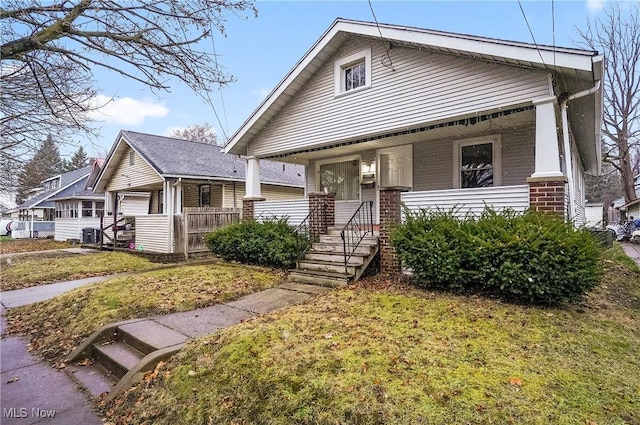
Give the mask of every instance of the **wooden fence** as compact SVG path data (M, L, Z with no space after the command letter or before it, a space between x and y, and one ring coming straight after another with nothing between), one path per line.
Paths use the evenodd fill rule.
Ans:
M184 252L186 259L190 253L204 252L208 250L205 243L205 236L212 231L226 227L239 221L240 217L240 209L225 208L197 207L195 208L184 208L183 215L174 215L174 222L175 252Z

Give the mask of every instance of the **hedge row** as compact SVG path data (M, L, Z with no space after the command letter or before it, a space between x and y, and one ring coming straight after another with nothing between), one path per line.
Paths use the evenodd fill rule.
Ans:
M487 208L480 217L456 218L455 211L425 210L414 213L406 211L406 221L392 231L391 242L396 248L403 265L411 269L418 286L435 286L451 289L495 294L522 302L538 304L552 304L579 299L597 284L601 275L600 247L588 231L581 229L575 229L573 225L554 215L529 211L525 213L516 213L510 210L500 213Z

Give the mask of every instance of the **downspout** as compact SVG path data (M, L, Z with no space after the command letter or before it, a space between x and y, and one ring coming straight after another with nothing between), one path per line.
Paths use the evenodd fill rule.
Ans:
M572 166L571 161L571 149L569 135L569 129L567 111L567 105L569 101L593 94L600 89L601 80L597 80L595 84L592 88L569 95L560 102L560 106L562 125L564 158L568 189L569 199L568 213L570 222L575 216L575 191ZM561 99L565 96L561 95Z

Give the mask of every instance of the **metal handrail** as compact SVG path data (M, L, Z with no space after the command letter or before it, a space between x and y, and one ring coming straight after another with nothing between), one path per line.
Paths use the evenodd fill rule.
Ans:
M296 228L294 231L297 243L297 258L301 259L310 246L310 242L318 242L320 233L319 229L312 226L312 220L316 223L326 223L326 203L322 202L314 207L300 224Z
M340 234L343 242L343 247L345 274L348 274L348 262L362 241L370 232L372 236L374 231L373 224L373 201L364 201L359 207L347 223L342 229Z

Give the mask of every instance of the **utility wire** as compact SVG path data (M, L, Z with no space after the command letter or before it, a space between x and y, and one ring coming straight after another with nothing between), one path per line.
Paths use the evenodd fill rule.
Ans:
M550 71L545 63L541 52L530 25L528 21L527 17L522 5L521 0L518 0L518 2L520 9L525 21L537 51L544 66L546 70L550 73Z
M389 62L389 65L385 64L383 59L381 61L382 65L386 67L390 67L394 72L395 70L392 61L390 57L389 48L387 47L382 34L378 21L373 8L371 0L368 0L369 6L379 33L381 41L384 47L386 52L386 56Z
M223 93L223 88L221 83L218 88L220 95L223 112L224 119L227 133L229 133L229 130L227 116ZM215 40L212 34L212 42L214 57L216 57L216 65L217 63L217 53L215 45Z

